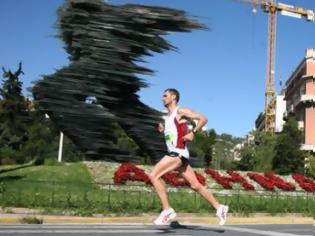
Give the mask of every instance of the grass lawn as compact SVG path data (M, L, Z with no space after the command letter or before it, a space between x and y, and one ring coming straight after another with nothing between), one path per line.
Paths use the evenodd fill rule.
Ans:
M48 165L40 165L36 166L30 165L6 166L2 166L0 169L0 181L11 181L15 180L28 181L35 181L35 182L39 181L70 182L79 182L90 183L93 181L92 178L87 170L86 166L82 163L70 163L72 164Z

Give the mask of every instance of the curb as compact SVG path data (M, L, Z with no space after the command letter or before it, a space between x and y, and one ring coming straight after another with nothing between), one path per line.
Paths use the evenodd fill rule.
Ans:
M67 216L53 216L49 215L29 214L0 214L0 224L21 224L21 219L28 217L35 217L42 220L44 224L109 224L153 224L153 222L158 215L141 216L113 217L89 217ZM268 216L246 217L238 217L232 216L227 219L227 224L314 224L313 218L309 217L305 217L285 216L281 217L277 216ZM215 217L209 217L192 215L190 216L186 214L183 216L179 213L176 219L178 221L182 224L217 224L219 220Z

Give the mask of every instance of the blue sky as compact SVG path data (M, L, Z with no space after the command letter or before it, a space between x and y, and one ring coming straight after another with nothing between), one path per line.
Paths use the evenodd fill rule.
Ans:
M217 133L228 133L240 138L253 128L256 117L264 108L264 96L266 72L267 32L267 15L258 8L256 15L252 14L252 5L232 0L110 0L112 4L134 3L163 6L181 9L205 24L210 30L193 31L192 33L174 33L167 37L168 41L178 48L179 52L168 52L164 54L156 54L152 57L145 58L146 66L156 71L155 76L143 77L152 85L140 91L139 95L143 102L157 109L162 109L161 96L165 88L172 87L177 88L182 96L180 105L204 114L208 117L207 128L214 128ZM63 48L63 43L56 37L57 31L54 25L57 17L56 10L65 1L61 0L0 0L0 66L13 70L17 68L19 61L23 61L23 69L25 73L21 78L24 88L24 94L28 95L25 88L32 86L31 82L40 79L43 74L52 74L56 70L69 63L67 56ZM277 29L276 74L276 90L280 91L279 82L280 76L284 83L296 67L304 57L306 48L315 48L315 23L289 17L278 14ZM315 10L315 0L284 0L280 2Z

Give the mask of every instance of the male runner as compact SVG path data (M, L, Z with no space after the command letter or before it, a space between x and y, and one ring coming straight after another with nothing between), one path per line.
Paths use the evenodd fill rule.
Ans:
M158 218L153 222L157 225L167 224L170 220L176 217L176 213L169 203L165 187L159 178L164 175L164 174L173 170L177 169L181 175L189 184L191 189L197 192L216 209L216 214L220 220L219 225L224 225L226 220L228 210L228 206L221 205L213 195L202 185L198 181L192 168L189 163L189 152L186 145L186 141L192 141L196 132L202 128L207 122L207 118L199 113L196 113L186 108L179 108L177 104L180 97L179 92L175 89L169 88L164 91L162 102L167 109L168 113L165 119L165 124L159 124L159 132L164 132L167 147L169 153L162 158L154 167L149 177L161 201L163 210ZM187 118L199 121L198 122L191 132L188 132L187 122Z

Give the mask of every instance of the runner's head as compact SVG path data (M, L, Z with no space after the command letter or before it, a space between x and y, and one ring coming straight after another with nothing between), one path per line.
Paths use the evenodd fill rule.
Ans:
M179 93L176 89L172 88L169 88L165 90L163 95L163 99L162 100L164 104L164 106L167 106L173 102L175 102L175 104L177 104L180 98L180 94Z

